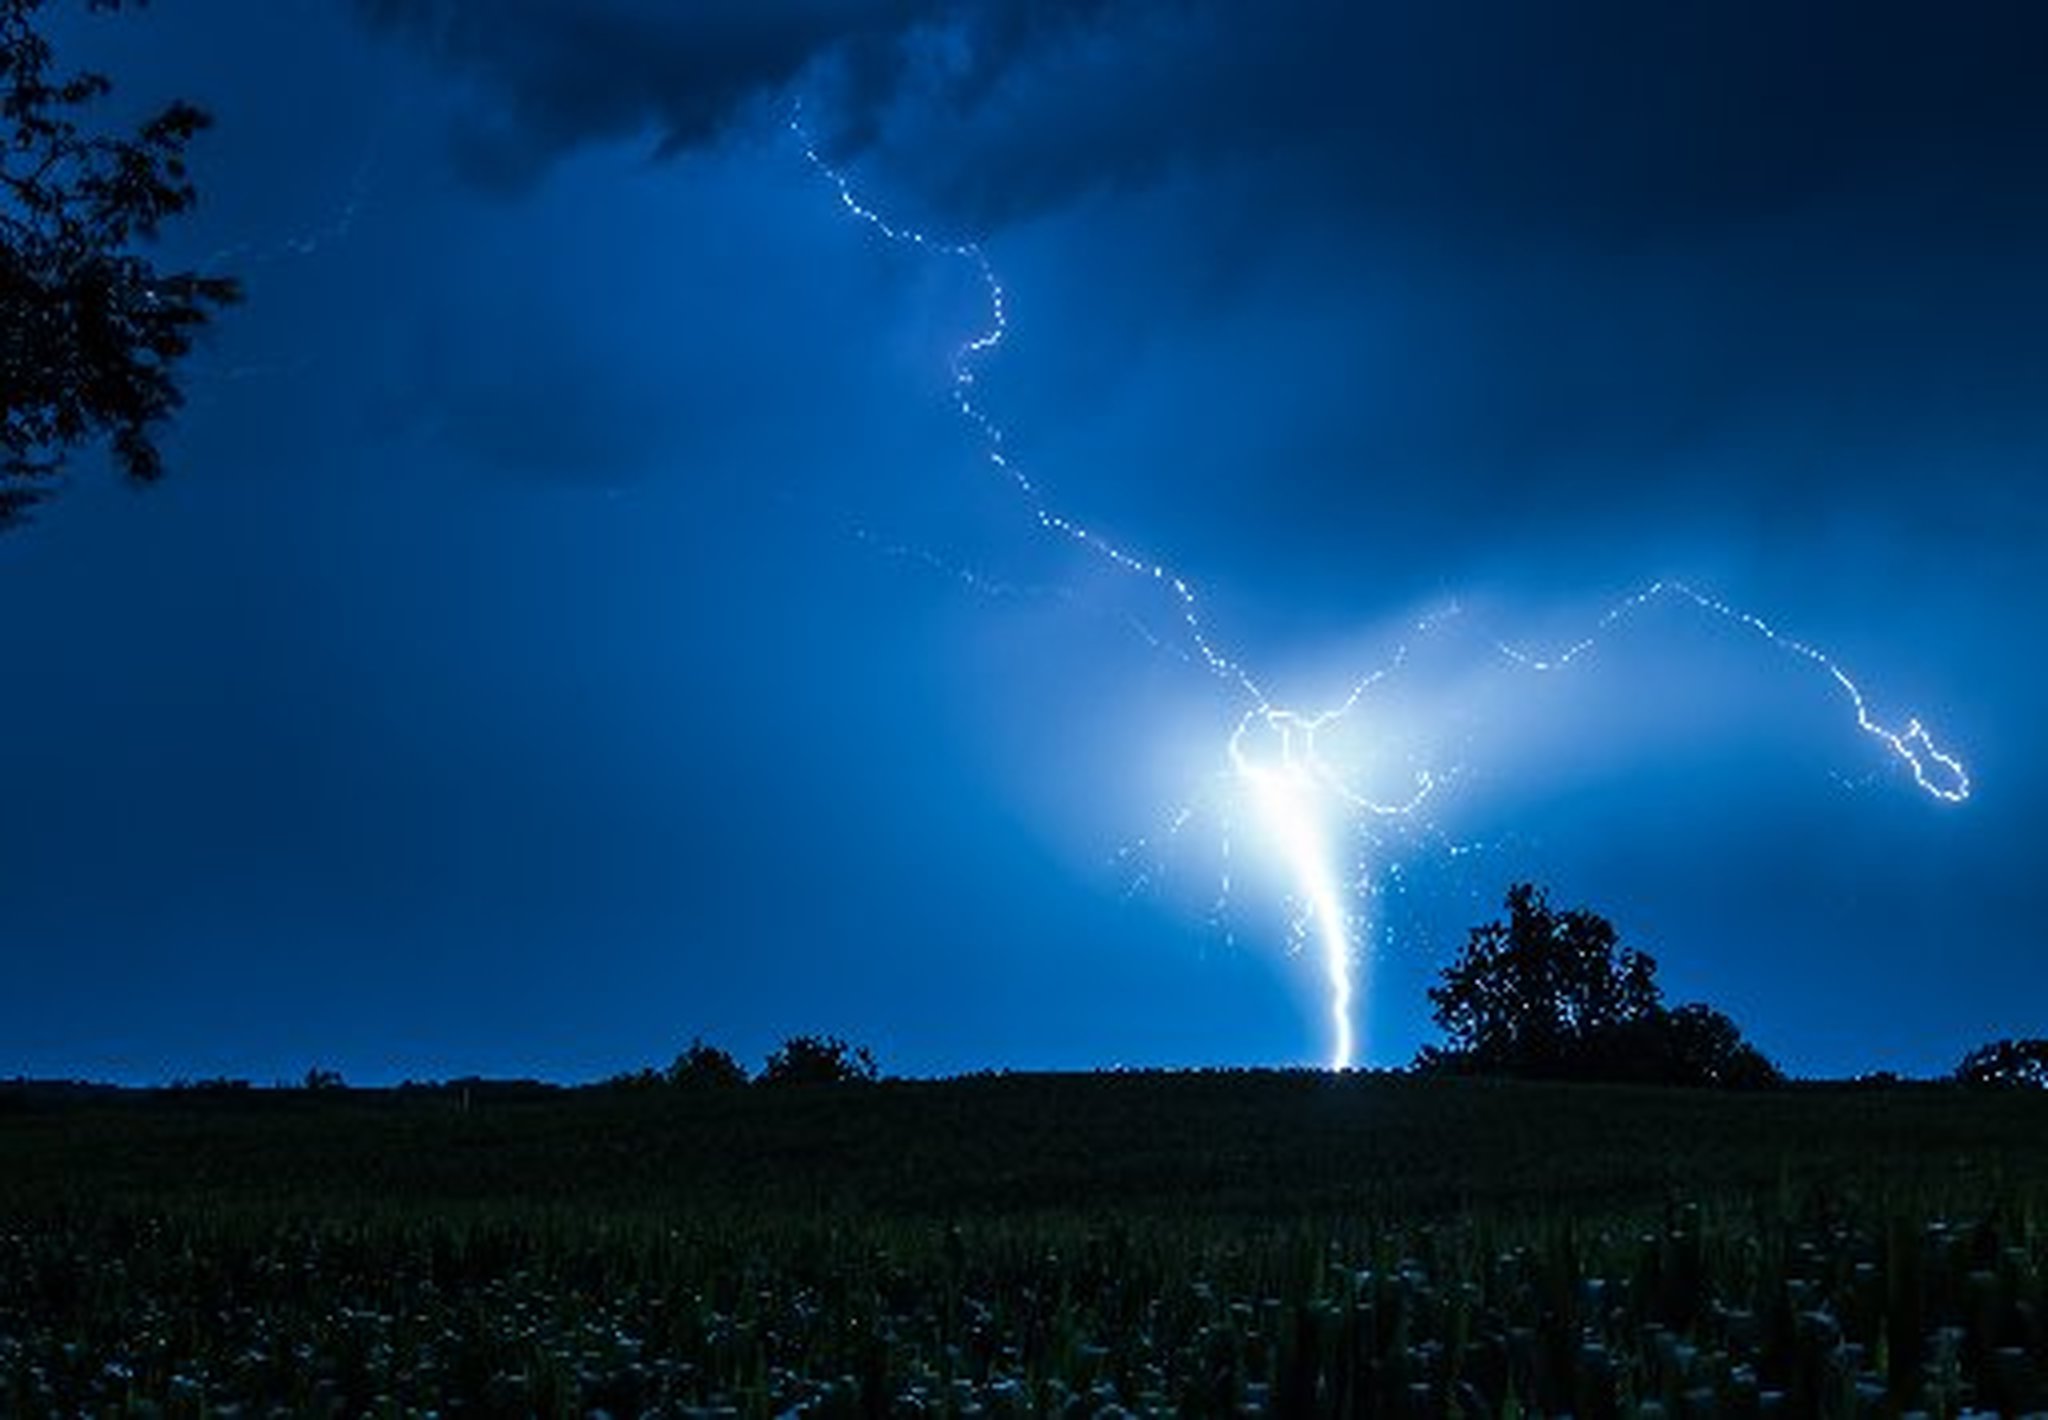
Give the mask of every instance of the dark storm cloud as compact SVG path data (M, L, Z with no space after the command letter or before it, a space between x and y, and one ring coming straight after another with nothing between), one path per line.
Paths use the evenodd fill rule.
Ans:
M486 101L458 131L458 152L474 176L497 182L520 182L555 155L577 145L653 131L666 152L687 149L717 137L750 104L829 60L852 113L865 113L902 82L904 68L917 63L931 26L945 21L951 8L940 0L784 0L771 6L749 0L465 0L358 0L359 10L374 27L401 35L451 70L479 83ZM1034 26L1014 16L992 14L982 21L1001 44L1014 43Z
M1415 546L1480 514L1673 496L1679 509L1795 523L1840 504L1839 479L1781 477L1785 457L1854 461L1876 487L1914 479L1911 453L1868 468L1872 454L1924 447L1958 435L2021 455L2048 442L2032 393L2048 375L2048 284L2032 255L2048 237L2048 193L2033 175L2048 129L2048 87L2034 82L2048 11L2006 0L1945 11L1903 0L1644 5L1635 0L1574 0L1543 7L1464 0L1429 6L1278 0L1255 11L1219 0L821 0L778 6L657 0L357 0L363 15L418 42L476 89L462 147L473 173L516 179L585 144L625 138L676 151L716 142L757 105L801 90L841 151L858 151L893 209L980 234L1109 188L1184 189L1146 239L1145 260L1112 278L1154 288L1148 321L1225 322L1231 282L1289 302L1342 305L1330 366L1373 369L1371 389L1257 435L1284 444L1298 507L1319 507L1370 471L1431 490L1413 529L1382 518L1392 542ZM1094 311L1075 310L1062 330L1090 339ZM1368 269L1390 273L1379 289L1352 280ZM1027 377L1012 407L1029 424Z
M898 125L920 188L983 224L1060 201L1078 190L1224 157L1252 159L1307 181L1317 209L1360 208L1463 229L1491 221L1625 232L1735 219L1827 200L1896 178L1936 186L2023 171L2048 128L2048 98L2037 79L2048 14L2014 2L1947 10L1890 0L1878 3L1642 5L1631 0L1573 0L1563 5L1353 5L1324 0L1282 0L1251 19L1231 5L1128 0L1083 25L1041 31L994 66L990 85L948 98L941 123Z
M669 150L711 141L753 100L830 71L842 142L879 142L957 215L989 223L1108 181L1141 179L1179 163L1232 152L1309 167L1322 192L1374 205L1631 224L1735 216L1835 196L1889 172L1937 182L1996 170L2035 150L2048 128L2048 97L2035 79L2048 17L2018 0L1947 9L1887 0L1876 3L1643 5L1633 0L1581 0L1537 8L1471 0L1431 6L1280 0L1251 16L1218 0L814 0L773 6L645 0L357 0L364 15L480 83L491 103L469 128L469 147L515 175L576 144L652 131Z

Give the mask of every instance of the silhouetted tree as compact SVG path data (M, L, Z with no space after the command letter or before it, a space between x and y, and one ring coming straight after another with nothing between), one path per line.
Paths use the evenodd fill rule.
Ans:
M668 1069L667 1079L670 1084L681 1088L700 1089L743 1086L749 1082L746 1071L732 1055L720 1048L706 1044L700 1039L693 1039L689 1047L677 1057Z
M183 400L173 372L214 310L239 298L236 282L191 271L163 271L136 250L165 219L186 211L197 199L185 162L185 147L211 120L191 103L172 102L125 137L92 132L81 125L82 112L112 89L104 75L53 73L54 49L36 25L46 0L0 0L0 525L11 523L49 492L70 451L89 440L108 435L116 459L132 481L151 482L162 472L154 431ZM87 0L92 10L121 9L122 0Z
M1585 909L1555 910L1542 890L1524 882L1508 889L1508 917L1474 929L1458 959L1441 972L1442 982L1428 991L1435 1021L1449 1038L1445 1047L1424 1047L1415 1064L1424 1071L1744 1087L1777 1083L1781 1075L1723 1013L1698 1003L1667 1010L1655 978L1656 960L1644 952L1620 947L1618 932L1607 919Z
M815 1084L875 1080L879 1074L872 1054L864 1047L853 1047L839 1037L799 1035L790 1038L769 1056L758 1080L765 1085Z
M342 1074L338 1071L313 1066L306 1073L302 1086L307 1092L323 1092L338 1091L345 1088L345 1082Z
M1474 928L1458 960L1442 971L1442 984L1428 989L1435 1020L1451 1040L1449 1050L1474 1070L1514 1069L1538 1072L1572 1052L1591 1034L1645 1019L1661 1005L1653 958L1631 949L1617 952L1618 934L1606 919L1582 909L1555 911L1542 890L1527 883L1512 885L1506 896L1508 919Z
M1956 1071L1957 1081L1974 1086L2048 1088L2048 1038L2024 1038L2019 1040L2001 1039L1973 1050L1963 1058Z

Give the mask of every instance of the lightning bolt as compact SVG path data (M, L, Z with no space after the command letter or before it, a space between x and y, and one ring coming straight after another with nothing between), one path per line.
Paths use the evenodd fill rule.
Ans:
M1599 618L1592 633L1550 657L1536 657L1504 643L1498 648L1511 661L1532 671L1547 673L1566 668L1595 648L1603 634L1661 599L1681 601L1757 635L1778 650L1814 665L1829 677L1849 701L1858 729L1877 741L1909 770L1917 786L1931 797L1951 804L1969 799L1973 785L1966 767L1957 755L1942 748L1918 718L1909 718L1902 727L1892 728L1875 719L1864 691L1838 661L1810 644L1783 633L1761 617L1677 581L1658 580L1618 602Z
M1426 771L1417 772L1412 794L1404 800L1386 801L1361 790L1323 754L1318 734L1351 714L1367 691L1400 667L1408 654L1403 647L1390 662L1355 683L1346 697L1333 707L1311 714L1264 702L1244 712L1229 740L1227 754L1234 781L1243 787L1260 823L1293 875L1303 914L1299 930L1318 946L1327 987L1331 1035L1330 1069L1349 1069L1357 1050L1352 1005L1360 990L1357 927L1339 878L1331 821L1333 812L1396 818L1414 814L1435 789L1435 779Z
M948 241L890 220L861 199L848 177L821 154L806 128L800 105L787 122L808 163L832 185L843 211L892 243L918 249L964 264L986 296L987 323L957 346L950 357L951 397L961 416L977 431L988 468L1015 488L1039 528L1071 541L1120 570L1157 583L1170 591L1195 652L1209 671L1231 683L1262 707L1269 703L1263 690L1237 661L1220 651L1209 637L1197 593L1191 582L1162 562L1137 554L1054 508L1027 470L1008 453L1006 431L978 401L978 369L1007 341L1009 330L1007 290L979 243Z
M887 241L962 264L985 296L986 322L955 347L949 359L952 402L977 435L988 469L1012 487L1040 529L1077 545L1110 565L1167 591L1195 662L1234 690L1247 704L1226 743L1228 772L1289 871L1302 914L1296 930L1318 947L1327 993L1332 1071L1351 1069L1359 1053L1353 1007L1360 993L1357 923L1338 867L1336 819L1409 819L1430 799L1441 778L1425 768L1415 770L1411 794L1390 801L1367 792L1322 749L1323 733L1353 715L1370 690L1406 663L1406 644L1328 708L1308 712L1273 700L1246 667L1213 640L1194 584L1170 565L1113 541L1054 506L1038 482L1009 452L1005 430L979 400L979 370L1009 338L1008 292L979 242L948 240L892 219L864 200L846 173L823 155L806 127L800 103L787 125L808 164L831 186L844 213ZM1590 652L1606 634L1658 599L1678 599L1735 624L1829 675L1851 703L1858 726L1908 768L1920 790L1953 804L1970 796L1970 777L1959 758L1941 747L1917 717L1894 729L1876 719L1860 686L1835 659L1754 615L1676 581L1657 581L1619 601L1600 617L1586 638L1546 658L1497 642L1500 655L1528 672L1564 670ZM1417 634L1430 632L1453 612L1418 623ZM1184 808L1172 823L1176 834L1190 816Z
M1285 758L1273 766L1242 758L1233 739L1231 760L1276 847L1294 867L1306 916L1305 926L1319 944L1328 992L1328 1009L1332 1034L1330 1069L1349 1069L1355 1053L1352 1005L1356 992L1357 955L1353 948L1353 927L1335 871L1335 859L1326 824L1325 800L1315 779L1301 761Z

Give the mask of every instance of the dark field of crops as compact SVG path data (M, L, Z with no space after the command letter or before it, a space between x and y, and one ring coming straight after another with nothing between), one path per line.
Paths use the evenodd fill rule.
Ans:
M734 1090L321 1092L18 1102L0 1113L0 1414L47 1414L1204 1414L1947 1415L2048 1409L2048 1095L1935 1087L1804 1087L1751 1095L1303 1074L1030 1077Z

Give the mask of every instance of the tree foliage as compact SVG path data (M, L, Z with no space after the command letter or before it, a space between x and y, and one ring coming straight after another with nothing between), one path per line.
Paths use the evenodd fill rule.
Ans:
M1428 990L1436 1021L1474 1066L1482 1069L1549 1060L1601 1031L1643 1020L1660 1005L1653 958L1628 948L1617 952L1618 936L1610 922L1584 909L1552 910L1543 891L1530 884L1516 884L1507 893L1508 920L1475 928L1458 960L1442 971L1443 983Z
M1474 928L1464 949L1429 992L1435 1022L1448 1036L1447 1046L1424 1048L1416 1064L1424 1070L1556 1078L1749 1087L1775 1083L1780 1075L1726 1015L1703 1004L1665 1007L1653 956L1622 945L1610 921L1586 909L1556 910L1543 890L1527 883L1512 886L1506 895L1507 918Z
M730 1053L718 1047L707 1044L700 1039L693 1039L689 1047L679 1054L666 1073L668 1083L679 1088L696 1089L727 1088L746 1085L748 1081L746 1070Z
M1956 1071L1957 1080L1967 1085L2003 1087L2048 1088L2048 1038L2024 1038L2019 1040L2001 1039L1973 1050L1963 1058Z
M758 1081L765 1085L791 1085L875 1081L879 1072L872 1054L864 1047L855 1047L835 1036L798 1035L789 1038L769 1056Z
M85 125L86 111L111 91L110 81L98 73L62 73L38 23L47 0L0 0L0 525L15 520L49 493L70 452L103 435L128 478L150 482L163 471L156 430L183 401L175 373L198 328L240 295L236 282L191 271L164 271L137 248L155 237L162 222L193 207L197 195L186 165L186 147L211 121L203 111L184 101L170 103L125 136L94 131ZM86 0L92 11L119 10L124 0Z

